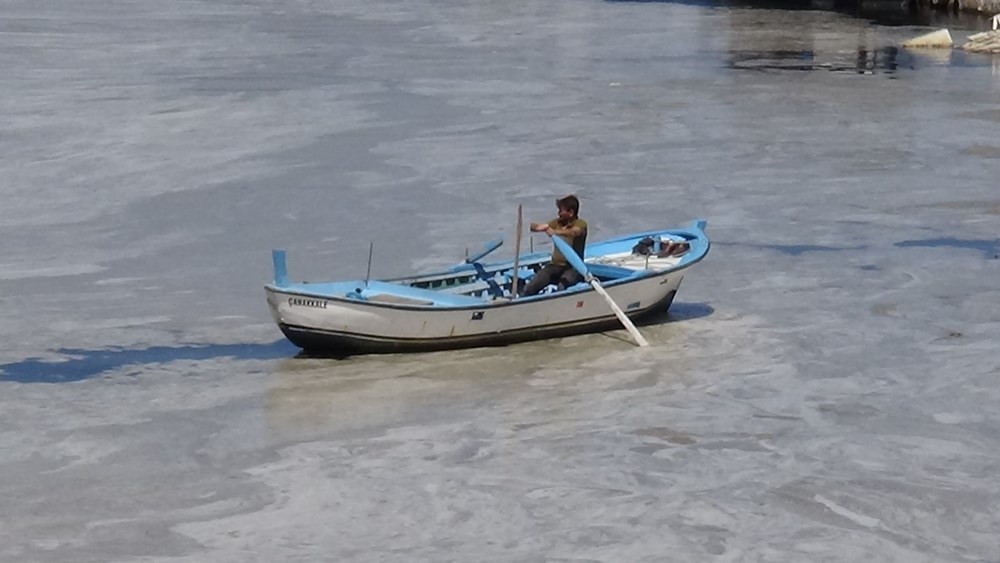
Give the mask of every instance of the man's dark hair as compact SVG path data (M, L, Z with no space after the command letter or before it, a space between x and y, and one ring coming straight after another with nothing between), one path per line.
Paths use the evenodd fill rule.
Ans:
M579 212L579 199L574 195L568 195L556 200L557 207L568 210L573 212L574 216L578 216Z

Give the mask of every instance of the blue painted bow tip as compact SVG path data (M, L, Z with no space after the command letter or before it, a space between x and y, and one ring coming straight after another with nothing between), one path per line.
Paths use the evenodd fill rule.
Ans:
M274 277L274 285L277 287L288 287L288 282L286 256L286 250L277 249L272 250L272 256Z

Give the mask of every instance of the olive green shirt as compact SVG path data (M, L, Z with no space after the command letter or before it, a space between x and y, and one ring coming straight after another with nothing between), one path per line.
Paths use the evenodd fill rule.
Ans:
M584 257L588 226L587 222L577 217L575 220L566 225L560 224L558 219L554 219L548 222L548 226L553 229L577 227L581 229L583 233L578 236L574 237L567 235L558 235L573 248L581 259ZM557 247L553 247L551 263L556 264L568 264L567 260Z

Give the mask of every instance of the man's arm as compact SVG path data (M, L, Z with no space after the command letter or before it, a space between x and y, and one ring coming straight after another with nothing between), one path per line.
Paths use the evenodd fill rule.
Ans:
M583 234L583 229L577 226L571 226L563 228L552 229L552 234L563 236L577 237Z
M577 226L572 226L561 228L552 228L546 223L531 223L530 228L531 232L544 232L549 235L555 235L575 237L579 236L583 233L583 229Z

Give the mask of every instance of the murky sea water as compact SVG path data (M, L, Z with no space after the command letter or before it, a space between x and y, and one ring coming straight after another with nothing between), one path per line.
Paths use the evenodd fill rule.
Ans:
M0 558L4 562L488 561L829 561L1000 562L1000 195L1000 58L948 50L907 52L897 45L928 27L879 25L831 12L657 3L568 0L495 3L453 1L45 2L10 0L0 20L0 110L6 119L0 138ZM670 315L641 328L653 346L638 351L622 331L492 349L332 360L298 358L270 321L262 288L270 276L270 248L288 248L293 278L362 277L374 241L373 275L383 277L450 264L500 231L512 231L518 202L533 220L550 216L554 196L578 193L594 239L708 218L713 250L686 278ZM951 29L958 42L974 30L960 25Z

